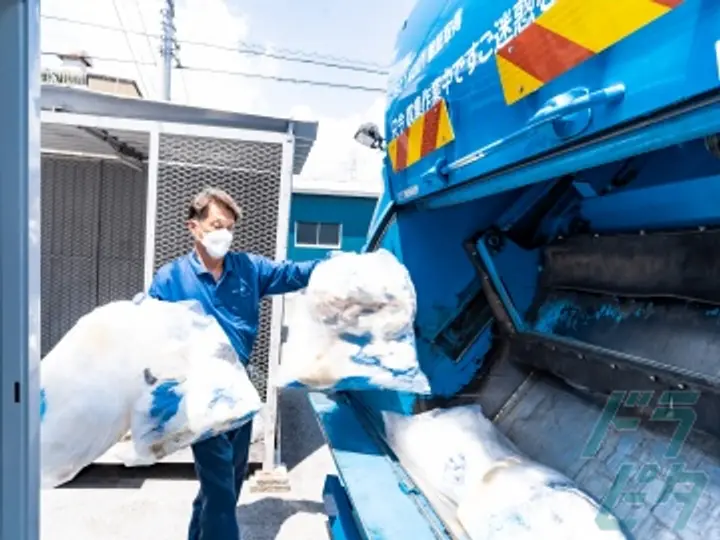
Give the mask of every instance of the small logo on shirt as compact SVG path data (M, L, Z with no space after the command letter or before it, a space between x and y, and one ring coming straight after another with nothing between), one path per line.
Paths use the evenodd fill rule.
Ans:
M233 291L234 294L238 294L244 297L249 295L249 288L246 283L242 280L240 280L238 289Z

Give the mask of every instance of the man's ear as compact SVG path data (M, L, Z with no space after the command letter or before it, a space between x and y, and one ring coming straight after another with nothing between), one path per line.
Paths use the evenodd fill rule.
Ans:
M198 225L197 221L193 220L187 220L186 225L193 238L197 239Z

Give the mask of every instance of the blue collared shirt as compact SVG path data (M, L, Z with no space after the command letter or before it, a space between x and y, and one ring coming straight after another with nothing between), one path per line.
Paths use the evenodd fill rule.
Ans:
M247 364L250 357L258 329L260 300L267 295L285 294L299 290L307 286L311 274L318 261L300 262L279 262L257 255L240 252L229 253L225 258L222 277L216 281L212 275L204 266L195 253L191 252L165 265L158 270L148 292L149 296L166 301L198 300L207 313L215 317L225 332L242 361Z

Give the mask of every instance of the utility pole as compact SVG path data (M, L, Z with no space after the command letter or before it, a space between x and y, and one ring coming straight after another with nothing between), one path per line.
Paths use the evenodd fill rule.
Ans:
M177 46L174 21L175 15L175 9L174 0L165 0L165 7L161 10L162 18L162 42L160 51L163 59L163 99L167 101L171 101L171 83L173 62Z

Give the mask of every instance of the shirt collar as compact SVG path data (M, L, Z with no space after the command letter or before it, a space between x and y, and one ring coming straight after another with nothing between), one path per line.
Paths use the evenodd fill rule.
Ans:
M207 269L194 250L187 255L190 266L197 275L201 275L205 274L210 275L211 273ZM221 277L223 277L227 274L233 272L232 262L232 258L226 255L223 262L223 272Z

